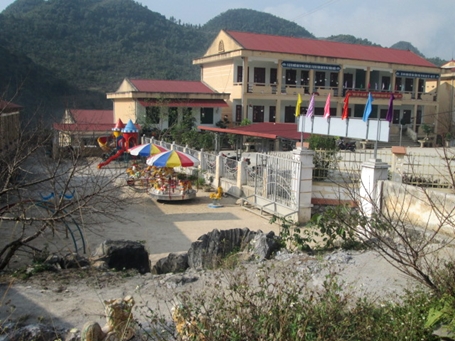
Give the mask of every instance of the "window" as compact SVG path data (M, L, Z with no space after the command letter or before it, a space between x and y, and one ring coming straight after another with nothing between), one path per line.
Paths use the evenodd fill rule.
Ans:
M270 83L272 84L276 84L277 82L277 70L276 68L272 68L271 70L270 68Z
M406 78L405 81L405 88L404 90L408 92L409 92L413 91L413 87L414 79L412 78Z
M308 86L309 84L309 71L307 70L303 70L301 71L301 75L300 84L303 86Z
M169 107L168 110L168 128L170 128L178 124L178 108L176 107Z
M253 106L253 122L264 122L264 106Z
M214 109L212 108L201 108L200 116L200 120L201 124L213 124L213 114Z
M285 80L285 84L290 85L296 85L296 70L295 70L290 69L286 70L286 76L285 74L286 79Z
M254 70L254 83L265 84L265 68L261 68L255 67Z
M382 90L385 91L389 91L391 90L390 81L390 77L388 76L383 76L382 79Z
M337 87L338 85L338 73L330 73L330 87Z
M243 79L243 66L237 66L237 81L238 83L242 83Z
M269 109L269 122L275 122L276 120L276 106L270 106Z
M325 87L326 80L325 77L325 72L316 72L316 77L315 82L316 86L323 87Z
M146 112L145 123L148 124L159 124L160 122L160 107L146 107Z
M240 105L236 105L235 118L235 122L239 123L240 122L242 121L242 106Z

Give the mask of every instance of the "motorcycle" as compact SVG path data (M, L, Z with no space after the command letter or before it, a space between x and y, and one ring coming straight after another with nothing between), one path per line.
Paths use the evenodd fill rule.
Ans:
M337 146L339 150L348 150L352 152L355 152L356 148L356 142L354 141L350 142L346 142L342 139L339 139L337 142Z

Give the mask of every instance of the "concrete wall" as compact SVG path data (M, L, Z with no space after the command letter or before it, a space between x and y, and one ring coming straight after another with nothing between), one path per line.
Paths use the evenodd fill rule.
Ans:
M419 226L428 228L432 230L442 227L442 231L449 234L455 234L454 226L442 221L443 217L453 216L453 210L455 206L455 194L451 193L421 188L389 181L381 181L377 184L382 188L382 198L381 207L382 213L388 215L394 219L407 222Z

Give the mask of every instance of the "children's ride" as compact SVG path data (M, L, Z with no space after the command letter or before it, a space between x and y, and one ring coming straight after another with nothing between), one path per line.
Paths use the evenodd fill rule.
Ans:
M174 171L174 167L190 167L199 165L199 160L191 155L182 152L171 150L154 155L147 159L146 164L154 170L155 174L152 181L152 185L149 189L149 194L154 200L173 201L179 201L192 199L196 197L196 190L193 189L191 183L184 174L179 174Z
M128 149L137 145L139 129L135 126L130 119L126 126L125 126L121 120L119 119L115 127L112 129L113 133L113 137L111 138L106 136L98 138L98 142L103 151L110 152L111 155L104 161L97 165L99 169L108 164L112 161L118 158L128 151ZM115 146L111 146L109 142L115 142Z

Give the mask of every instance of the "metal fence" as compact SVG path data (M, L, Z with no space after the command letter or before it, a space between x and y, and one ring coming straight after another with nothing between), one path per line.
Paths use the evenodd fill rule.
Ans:
M296 198L297 193L292 190L292 181L299 178L301 165L300 161L275 156L268 154L255 154L251 160L251 164L247 166L246 172L247 184L255 189L255 195L262 197L269 201L291 208L296 209L298 204Z

